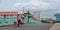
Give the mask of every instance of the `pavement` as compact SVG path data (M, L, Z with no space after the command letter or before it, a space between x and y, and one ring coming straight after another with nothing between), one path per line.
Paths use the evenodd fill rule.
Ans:
M48 30L60 30L60 23L56 23Z
M50 28L53 24L46 23L38 24L32 23L29 23L22 25L19 27L16 26L18 25L13 25L0 27L0 30L49 30Z
M10 24L0 24L0 26L2 26L13 25L13 23L8 23Z

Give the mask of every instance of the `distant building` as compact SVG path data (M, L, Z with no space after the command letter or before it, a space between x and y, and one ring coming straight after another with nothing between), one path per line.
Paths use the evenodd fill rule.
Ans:
M6 24L13 23L15 21L13 20L17 19L18 12L14 12L10 11L12 12L0 12L0 24ZM14 18L15 16L15 19Z
M55 18L56 16L56 21L60 21L60 14L58 13L54 14Z

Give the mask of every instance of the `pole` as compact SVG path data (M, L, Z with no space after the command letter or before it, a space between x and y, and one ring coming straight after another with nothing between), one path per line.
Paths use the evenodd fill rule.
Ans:
M29 11L27 12L28 14L28 23L29 21Z
M23 14L24 14L24 12L25 8L23 6ZM23 21L24 23L24 17L22 17ZM24 15L23 15L23 16L24 16Z
M40 10L38 13L39 18L40 20Z
M23 8L23 13L24 11L24 6Z

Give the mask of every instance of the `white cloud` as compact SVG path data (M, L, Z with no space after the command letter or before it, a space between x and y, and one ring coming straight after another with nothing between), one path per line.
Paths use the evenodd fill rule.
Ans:
M54 12L55 11L55 13L60 13L60 0L29 0L28 2L24 3L25 2L21 3L21 2L13 4L16 6L14 7L19 7L17 8L21 7L19 8L24 7L28 9L29 7L29 9L36 10L45 11L46 9L46 12L42 12L41 17L50 17L54 15ZM48 15L50 12L52 13L49 15ZM57 11L54 10L56 9ZM48 13L47 11L48 9ZM51 12L52 10L53 12ZM40 10L40 9L41 9L42 10ZM42 16L42 14L43 14L43 15Z
M52 7L47 3L37 0L31 0L26 3L22 2L24 3L18 2L20 3L16 3L13 5L19 8L20 7L24 7L32 9L47 9Z
M56 10L58 11L55 11L55 13L60 13L60 10Z

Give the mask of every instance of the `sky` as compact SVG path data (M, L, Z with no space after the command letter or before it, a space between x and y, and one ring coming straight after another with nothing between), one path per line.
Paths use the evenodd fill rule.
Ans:
M56 13L60 13L60 0L0 0L0 11L23 11L23 7L24 7L26 12L27 10L32 11L40 11L40 17L43 18L50 17L54 17L55 12Z

